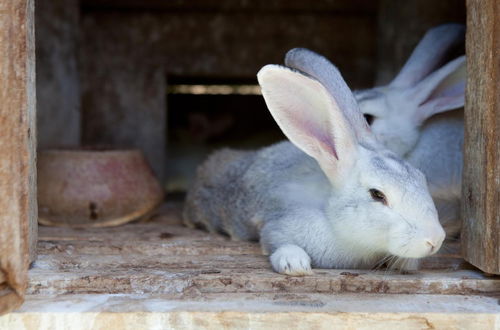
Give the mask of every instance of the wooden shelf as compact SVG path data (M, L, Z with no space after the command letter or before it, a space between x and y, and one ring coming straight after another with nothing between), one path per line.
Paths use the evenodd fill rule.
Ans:
M417 325L421 322L447 322L447 326L466 322L486 325L493 324L499 314L500 278L486 276L471 267L453 252L427 259L422 270L407 275L387 271L315 269L313 276L299 277L284 276L273 272L268 261L256 243L230 241L225 237L183 227L180 222L180 204L165 204L150 221L109 228L83 229L40 227L37 259L29 273L30 279L25 303L19 311L0 319L0 327L7 322L22 322L27 317L44 317L54 322L70 312L72 319L83 325L89 322L85 317L93 319L96 324L119 317L120 322L136 322L143 317L143 321L157 319L167 325L207 325L214 328L226 319L229 325L247 327L250 323L257 326L287 324L315 322L320 326L347 320L356 324L365 318L371 322L397 320Z

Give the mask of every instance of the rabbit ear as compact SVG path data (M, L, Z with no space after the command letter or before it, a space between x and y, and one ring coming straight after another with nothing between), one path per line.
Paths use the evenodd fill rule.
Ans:
M421 123L435 114L454 109L464 106L465 99L466 67L465 56L461 56L447 64L427 77L410 91L410 98L418 102L418 106L415 113L416 121Z
M413 86L423 79L441 65L442 65L449 53L455 48L463 44L465 37L465 27L460 24L444 24L431 29L426 33L413 52L400 72L390 84L392 86L405 88Z
M311 76L322 84L326 89L335 99L338 105L343 111L345 118L349 122L359 141L372 138L371 130L359 109L355 100L349 88L341 76L337 68L325 57L305 48L295 48L287 52L285 59L285 65L292 68L299 70Z
M358 156L358 142L353 131L340 106L339 100L344 101L349 98L354 98L348 89L348 95L331 96L319 82L298 72L282 66L274 65L267 65L260 70L257 76L266 103L273 117L288 139L308 155L316 159L324 172L333 184L340 185L347 178L346 171L352 168ZM338 79L342 79L339 74Z

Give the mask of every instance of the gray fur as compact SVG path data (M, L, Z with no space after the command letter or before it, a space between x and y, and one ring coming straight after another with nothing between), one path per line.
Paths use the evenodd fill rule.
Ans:
M196 182L187 195L184 213L185 222L189 225L199 222L214 232L223 231L235 240L260 240L264 253L271 254L284 244L300 246L312 258L312 267L327 268L372 268L387 255L383 254L374 255L367 251L365 259L360 260L350 257L349 246L338 245L327 216L327 201L332 192L332 185L323 173L317 162L289 142L285 141L260 150L256 152L249 152L224 149L213 154L199 169ZM384 173L386 180L396 183L406 182L405 190L420 189L418 185L412 188L412 181L408 181L408 173L402 166L397 176L387 165L380 165L376 160L373 170ZM352 205L346 200L344 208L357 208L357 200ZM379 162L385 164L385 160L378 157ZM414 169L413 175L419 175L418 171ZM367 192L366 199L370 199Z
M212 232L226 232L232 239L259 240L264 251L270 255L271 264L277 272L297 276L311 274L311 266L323 268L371 268L387 258L395 258L393 264L403 269L415 268L418 258L435 253L444 239L444 232L438 221L436 209L428 192L424 175L378 143L367 126L359 123L351 125L344 111L358 111L351 92L344 89L328 91L321 83L296 71L281 66L269 65L261 69L258 76L268 108L280 127L292 142L283 142L255 151L238 151L226 149L216 152L199 168L195 183L188 192L184 213L184 222L190 226L203 225ZM332 70L335 86L345 84L338 71ZM381 200L372 196L371 189L383 191L385 198ZM363 117L359 114L349 118L364 121ZM346 110L342 106L355 106Z
M436 115L425 122L422 128L420 138L415 147L406 157L409 163L418 168L426 175L429 185L429 189L437 208L440 220L448 236L455 237L460 233L461 225L460 209L463 160L463 146L464 134L463 109L461 109Z
M459 24L445 24L429 30L419 43L398 75L389 85L360 91L354 93L363 113L373 116L372 129L379 140L388 148L407 160L412 165L420 169L427 177L431 194L439 211L439 216L449 236L456 236L460 229L460 209L463 135L463 110L453 110L460 108L464 103L465 67L463 56L447 63L450 53L463 46L465 27ZM329 62L320 55L300 48L288 52L285 60L287 64L305 71L320 81L327 81ZM436 112L450 111L443 113L432 114Z
M255 240L259 239L259 230L268 222L285 214L298 203L311 208L324 208L324 203L329 192L330 184L328 180L319 168L317 162L289 142L282 142L255 152L249 152L224 149L213 154L198 170L196 183L189 191L187 196L184 217L188 223L203 223L212 231L223 231L228 234L234 239ZM304 199L303 191L298 191L295 199L293 187L287 187L291 182L298 178L306 184L301 189L321 190L324 194L323 199Z
M363 135L369 131L366 121L362 120L362 115L354 98L350 97L351 93L350 89L343 80L335 79L340 74L338 70L328 59L305 48L294 48L287 52L285 59L285 65L291 68L299 70L319 81L331 93L343 96L336 99L340 106L344 111L344 115L353 128L361 141Z

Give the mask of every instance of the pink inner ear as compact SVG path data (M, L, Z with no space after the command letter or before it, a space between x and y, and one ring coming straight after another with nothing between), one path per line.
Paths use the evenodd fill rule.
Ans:
M422 123L429 118L436 114L450 110L456 109L464 105L464 97L463 93L454 93L454 95L438 97L430 100L419 106L419 111L416 112L416 118L418 122Z
M329 140L332 138L328 137L326 139L320 138L318 138L318 141L321 145L322 143L322 150L324 150L331 153L335 158L337 160L339 160L334 144Z
M450 85L445 88L435 90L425 101L420 104L423 104L431 100L439 98L455 98L463 95L464 94L465 86L465 82L461 82L454 84Z
M327 132L326 122L323 127L318 127L312 122L305 120L300 120L290 115L290 121L295 123L296 126L299 130L304 132L306 136L306 139L314 140L318 148L325 152L331 153L337 160L339 159L335 145L333 133ZM314 139L309 139L312 137Z
M456 97L452 96L448 96L450 97L441 97L434 100L432 100L427 104L431 105L432 108L437 110L438 112L439 110L440 109L447 108L450 106L454 105L457 101Z

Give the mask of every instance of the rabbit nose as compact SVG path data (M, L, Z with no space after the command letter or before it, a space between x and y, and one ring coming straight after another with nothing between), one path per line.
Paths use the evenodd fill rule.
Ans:
M426 244L430 247L430 252L431 254L435 252L436 246L435 244L437 243L430 241L432 240L426 240Z
M425 243L430 249L430 250L429 254L433 254L437 252L441 246L441 245L444 240L445 236L444 231L441 232L433 237L427 238L425 239Z

